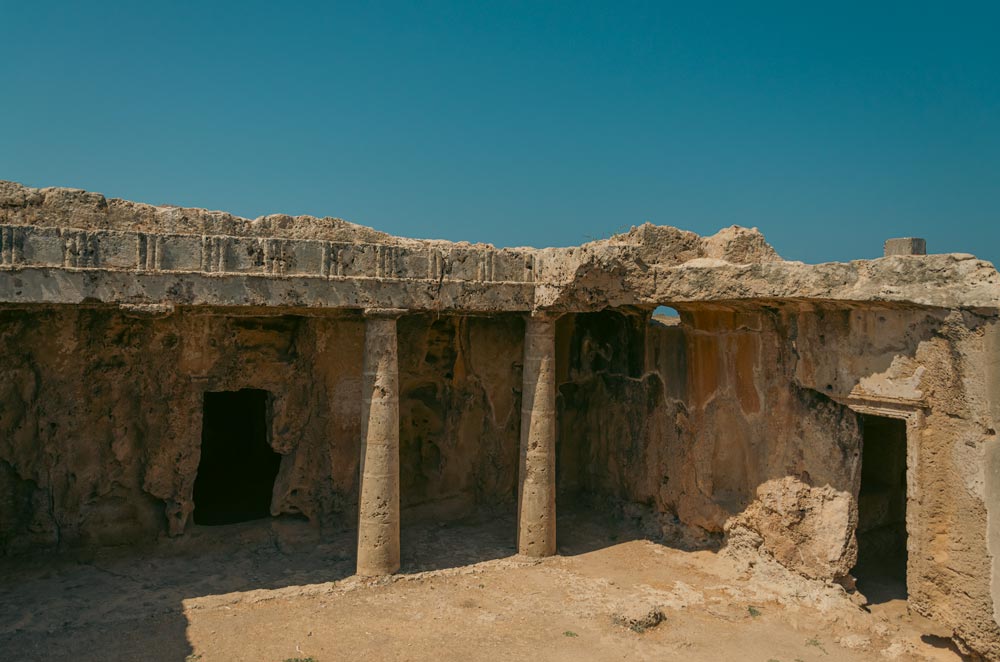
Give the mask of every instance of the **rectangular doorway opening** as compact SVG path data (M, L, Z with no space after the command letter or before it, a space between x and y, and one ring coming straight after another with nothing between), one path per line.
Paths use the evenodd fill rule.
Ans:
M268 391L254 389L244 389L239 391L209 392L204 393L201 455L194 487L194 522L202 526L228 524L269 517L273 486L282 457L272 449L269 442Z
M852 573L857 580L859 590L874 604L907 598L906 574L907 560L906 503L906 477L907 465L906 420L865 414L860 416L863 434L862 449L861 482L858 503L858 561Z

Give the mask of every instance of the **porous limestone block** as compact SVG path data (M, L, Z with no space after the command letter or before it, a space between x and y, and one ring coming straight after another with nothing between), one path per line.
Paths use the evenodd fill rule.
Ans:
M887 239L884 243L884 254L886 257L890 256L905 255L927 255L926 240L922 238L910 237Z

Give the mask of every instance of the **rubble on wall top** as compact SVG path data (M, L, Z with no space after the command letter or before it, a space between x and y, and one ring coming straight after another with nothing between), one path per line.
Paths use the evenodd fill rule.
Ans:
M275 214L249 219L215 211L134 203L76 189L28 187L0 180L0 303L25 302L69 303L90 300L135 304L376 307L495 312L526 309L591 310L620 306L652 306L674 302L763 300L895 303L952 308L1000 309L1000 276L991 264L963 255L913 256L921 247L919 240L907 238L906 254L871 260L811 265L783 260L756 228L728 227L708 237L673 227L646 223L610 237L570 248L496 248L487 244L402 238L339 219ZM29 269L41 279L60 273L61 285L42 280L21 286ZM78 271L107 273L105 280L79 280ZM16 270L18 281L2 279ZM218 277L229 278L229 285L221 287Z

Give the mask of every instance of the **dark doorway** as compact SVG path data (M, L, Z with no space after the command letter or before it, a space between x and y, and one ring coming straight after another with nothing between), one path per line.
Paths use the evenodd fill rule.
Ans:
M208 392L204 394L201 458L194 486L194 523L202 525L228 524L262 518L269 516L273 485L282 457L271 448L268 437L268 391L253 389L244 389L239 391L221 392Z
M906 578L907 553L906 510L906 424L904 420L872 415L861 415L863 441L860 490L858 504L858 561L853 571L861 591L873 604L907 597Z

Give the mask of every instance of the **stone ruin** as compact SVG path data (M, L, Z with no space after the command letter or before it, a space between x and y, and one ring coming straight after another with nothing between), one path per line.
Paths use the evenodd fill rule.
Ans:
M272 215L251 220L203 210L138 204L65 188L34 189L3 181L0 185L0 550L9 555L40 549L129 544L182 534L193 526L293 513L321 526L358 527L357 571L364 576L391 573L399 568L401 520L458 518L478 508L517 507L517 550L536 557L555 553L556 501L584 494L647 506L665 526L714 537L741 559L768 557L801 575L847 586L864 567L902 578L910 608L950 628L959 645L993 659L1000 657L1000 366L1000 276L992 265L967 254L927 255L922 239L889 240L883 259L812 265L782 260L757 231L733 226L710 237L648 224L579 247L497 249L488 245L398 238L337 219ZM658 306L672 306L679 318L653 316Z

